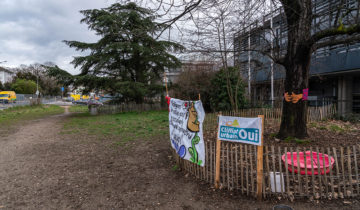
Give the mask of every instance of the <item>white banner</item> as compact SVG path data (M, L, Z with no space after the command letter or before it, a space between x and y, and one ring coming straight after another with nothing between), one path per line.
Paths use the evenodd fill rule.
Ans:
M262 137L261 133L262 131L262 119L258 117L256 118L247 118L237 117L223 116L219 116L219 124L218 137L220 140L227 141L245 143L255 145L261 145Z
M171 98L169 108L169 117L170 139L172 147L176 150L177 154L182 158L190 161L196 164L203 166L205 165L205 148L203 138L203 123L205 116L205 112L202 105L201 101L185 101L177 99Z

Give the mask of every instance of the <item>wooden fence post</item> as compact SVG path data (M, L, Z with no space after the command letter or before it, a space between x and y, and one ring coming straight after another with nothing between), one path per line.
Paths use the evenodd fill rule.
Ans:
M264 115L257 115L262 119L262 123L261 140L261 145L259 146L257 146L257 193L256 191L257 196L257 200L262 200L262 193L263 171L263 144L264 138L263 140L264 126Z
M221 146L221 142L219 138L218 137L219 134L217 130L217 134L216 149L216 161L215 178L215 188L218 189L220 185L220 158ZM221 111L219 115L218 116L218 117L221 116ZM219 127L219 123L218 121L218 125Z

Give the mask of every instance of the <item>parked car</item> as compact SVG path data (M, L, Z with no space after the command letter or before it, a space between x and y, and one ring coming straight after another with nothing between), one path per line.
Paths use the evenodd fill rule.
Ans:
M81 99L71 102L74 104L83 105L87 105L89 100L85 99Z
M102 96L99 101L103 103L104 104L109 104L118 103L122 97L122 95L121 94L117 94L113 96L109 94L105 94L107 95Z
M16 103L16 93L13 91L1 91L0 94L0 103Z
M90 105L102 106L103 104L103 103L99 101L94 99L90 99L87 104L87 105L92 106Z

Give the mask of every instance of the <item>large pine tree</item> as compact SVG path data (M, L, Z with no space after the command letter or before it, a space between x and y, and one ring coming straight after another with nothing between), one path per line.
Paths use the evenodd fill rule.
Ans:
M76 67L80 67L81 73L70 79L64 72L61 73L59 68L52 68L50 73L67 79L67 82L79 86L84 86L88 90L101 89L122 94L125 100L139 103L143 102L145 96L152 96L161 89L161 86L156 84L165 68L172 68L180 66L180 61L168 51L181 50L182 46L173 42L155 39L157 33L163 30L167 26L155 22L156 16L151 15L153 11L139 7L134 3L122 4L116 3L107 8L84 10L80 12L85 16L80 23L86 23L89 29L95 31L97 35L101 37L96 43L88 43L76 41L63 41L69 46L79 51L91 52L88 55L75 57L72 63Z

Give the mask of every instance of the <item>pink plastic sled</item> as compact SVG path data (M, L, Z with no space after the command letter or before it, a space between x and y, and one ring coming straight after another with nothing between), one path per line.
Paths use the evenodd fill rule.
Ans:
M333 168L333 165L335 161L333 157L328 158L330 157L326 154L319 153L308 151L307 151L305 153L305 158L303 152L299 152L300 174L305 175L305 168L307 169L307 173L308 175L312 175L312 166L313 164L314 175L318 175L320 169L320 174L329 173L330 171L330 167ZM298 174L298 162L297 157L298 157L296 152L291 153L287 151L287 154L282 155L282 160L286 165L285 159L287 159L288 169L291 173L294 166L294 172ZM312 155L312 160L311 158Z

